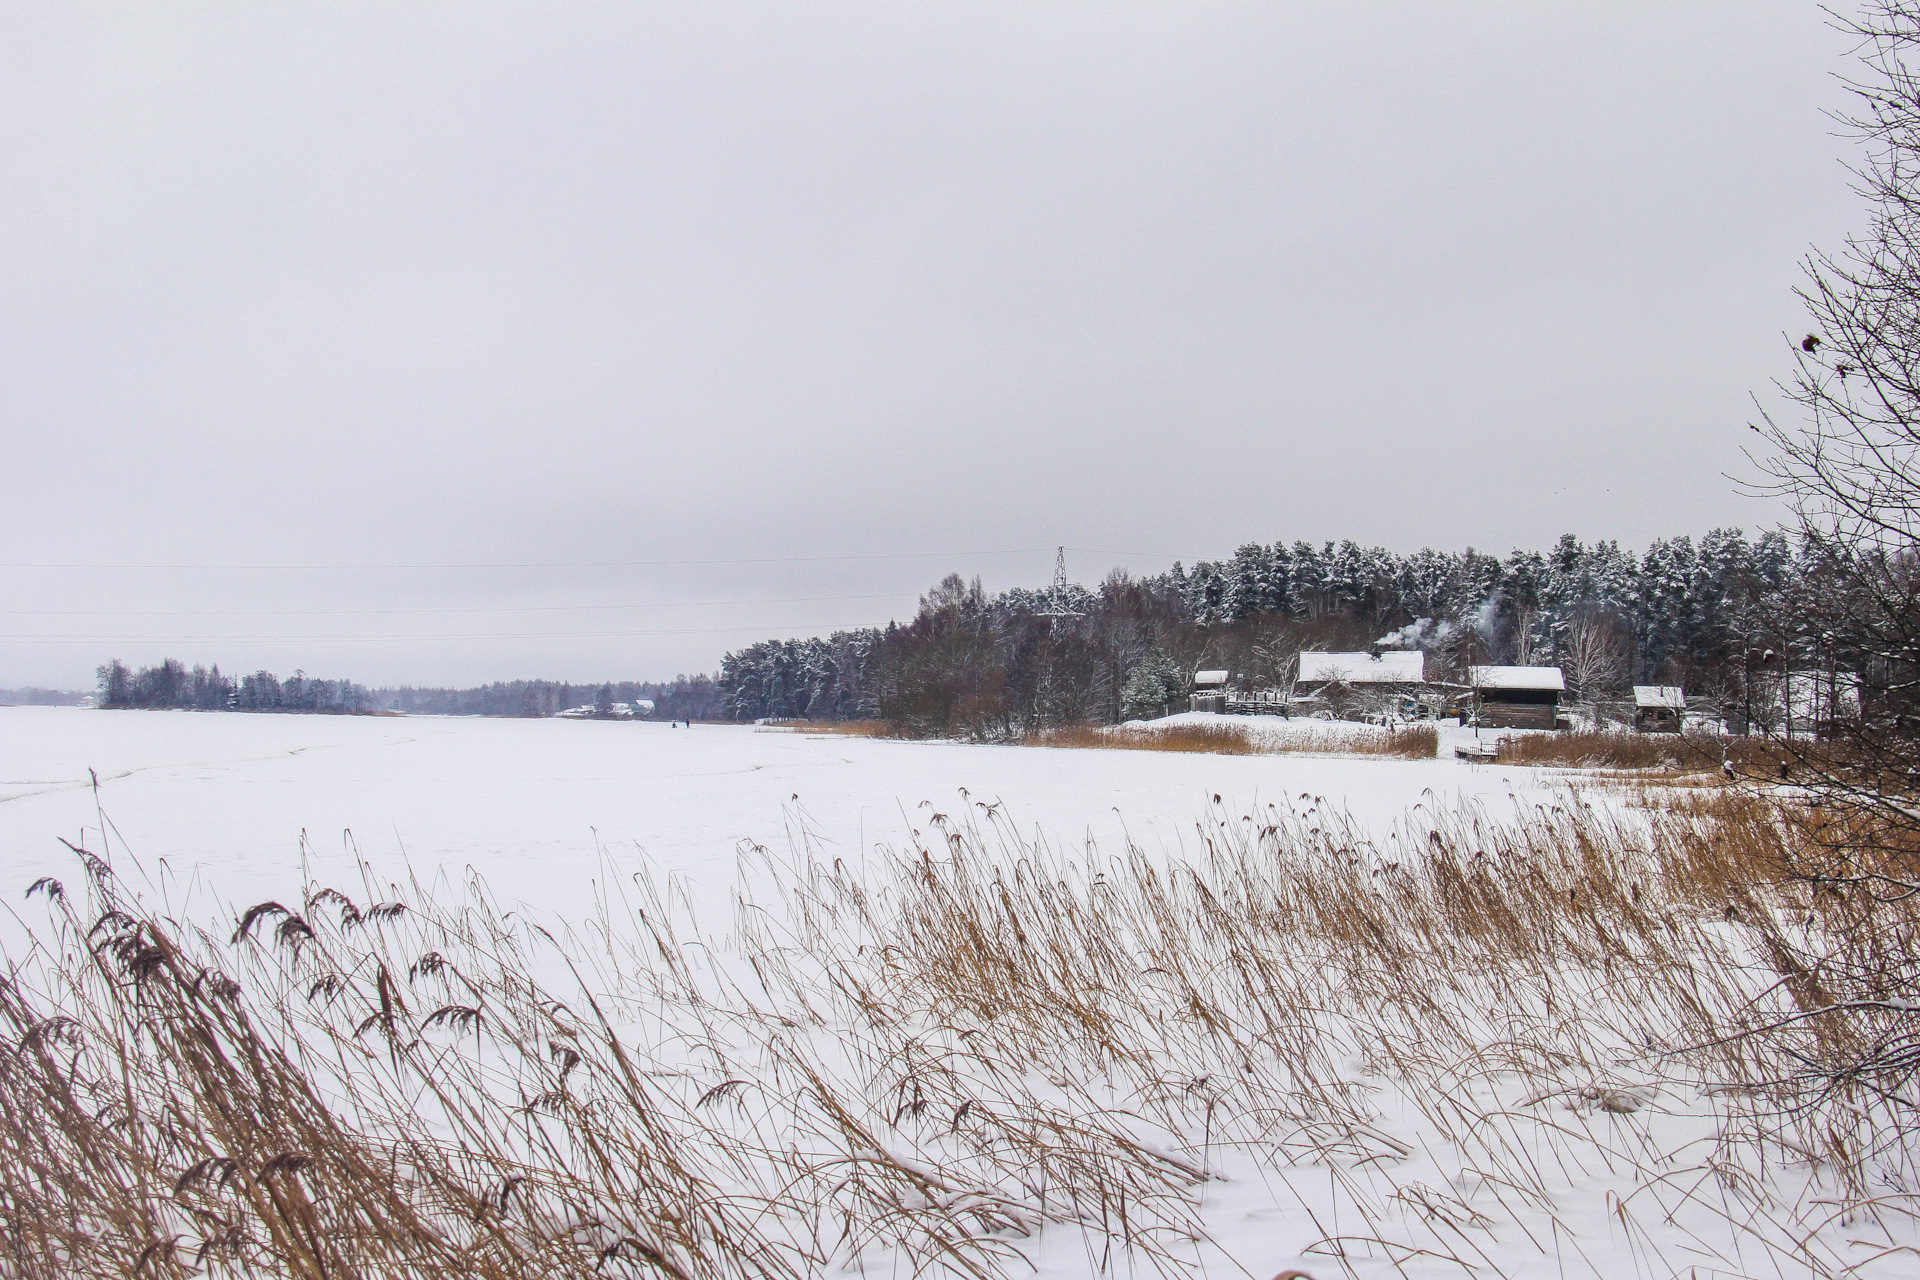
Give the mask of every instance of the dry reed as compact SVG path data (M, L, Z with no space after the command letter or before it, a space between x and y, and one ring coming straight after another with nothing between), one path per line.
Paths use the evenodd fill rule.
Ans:
M1069 858L1023 835L996 805L931 815L925 838L860 868L829 856L798 812L789 858L751 847L730 947L709 948L674 893L641 878L582 932L556 934L497 911L478 882L450 906L418 889L315 887L207 931L140 909L96 855L81 852L83 892L40 881L49 921L0 988L0 1271L19 1276L794 1276L877 1263L985 1278L1016 1266L1034 1232L1084 1232L1110 1264L1179 1272L1203 1233L1199 1197L1225 1166L1252 1168L1304 1205L1331 1206L1320 1230L1274 1245L1344 1271L1421 1259L1492 1276L1570 1271L1563 1244L1618 1229L1655 1273L1853 1275L1859 1249L1909 1249L1920 1167L1896 1097L1841 1072L1862 1039L1915 1016L1889 1006L1843 1024L1818 1011L1855 994L1829 944L1851 907L1784 882L1808 834L1765 797L1725 788L1634 810L1597 809L1573 795L1500 821L1476 809L1423 808L1373 840L1308 797L1243 814L1215 805L1184 864L1126 851ZM1665 1148L1651 1118L1693 1112L1709 1123ZM1605 1202L1564 1193L1604 1175L1622 1189ZM1753 1032L1811 1010L1792 1040Z
M1621 731L1563 731L1559 732L1510 734L1498 740L1496 760L1503 764L1580 768L1656 770L1671 773L1718 771L1729 762L1735 769L1750 773L1770 760L1766 744L1760 739L1703 734L1644 733Z
M854 720L773 720L768 722L771 727L783 730L808 734L879 738L904 737L891 722L875 719Z
M1415 759L1432 759L1438 751L1438 731L1428 724L1389 728L1352 724L1306 726L1290 725L1268 733L1259 727L1233 723L1130 726L1074 726L1051 728L1024 736L1019 742L1032 746L1162 751L1239 755L1290 754L1348 754Z
M1049 727L1020 734L1011 741L1024 746L1161 751L1232 755L1283 754L1336 754L1418 759L1434 758L1438 748L1438 731L1428 724L1388 728L1355 724L1314 723L1309 726L1290 725L1278 732L1264 732L1258 727L1225 721L1218 724L1193 724L1134 726L1069 725ZM888 722L879 720L831 721L773 721L773 727L793 732L876 738L916 738Z

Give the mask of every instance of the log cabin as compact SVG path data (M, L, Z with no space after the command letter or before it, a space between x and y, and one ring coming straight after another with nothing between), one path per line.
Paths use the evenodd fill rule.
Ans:
M1565 689L1564 675L1560 667L1520 666L1474 666L1469 668L1468 679L1476 708L1476 722L1482 726L1504 728L1553 729L1557 726L1558 702Z
M1634 728L1640 732L1681 732L1686 706L1683 688L1671 686L1648 686L1634 685L1633 689L1634 703Z

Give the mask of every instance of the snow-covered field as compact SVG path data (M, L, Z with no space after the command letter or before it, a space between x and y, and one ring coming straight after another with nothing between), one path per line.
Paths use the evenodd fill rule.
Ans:
M878 843L899 844L931 814L973 802L998 803L1025 829L1069 849L1090 838L1112 853L1130 839L1151 851L1187 848L1214 795L1243 808L1310 795L1382 828L1423 800L1480 799L1504 813L1513 794L1537 798L1551 783L1539 770L1470 765L1455 760L1387 761L1356 757L1224 756L901 742L747 727L587 721L214 714L0 707L0 885L24 886L43 874L67 875L73 858L59 842L97 825L89 769L100 778L99 802L128 849L177 905L186 886L231 906L291 892L300 880L303 832L316 880L358 881L345 836L385 875L479 872L500 900L575 919L589 910L603 863L629 871L643 863L684 877L724 910L741 841L782 847L796 807L841 857ZM1265 731L1284 732L1286 723L1266 718L1200 717L1214 723L1246 720Z

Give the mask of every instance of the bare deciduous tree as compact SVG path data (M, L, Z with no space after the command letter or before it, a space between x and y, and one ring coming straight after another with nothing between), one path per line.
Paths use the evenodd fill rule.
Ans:
M1920 0L1874 0L1861 18L1841 24L1860 40L1865 75L1850 84L1857 106L1842 122L1866 147L1855 174L1871 214L1868 228L1837 252L1813 255L1801 293L1814 327L1795 343L1796 369L1782 389L1802 411L1802 421L1756 425L1772 450L1762 464L1774 491L1792 500L1817 559L1808 579L1781 594L1780 606L1796 608L1797 666L1839 688L1843 665L1862 695L1859 715L1837 715L1834 698L1817 739L1786 733L1776 738L1783 765L1817 808L1808 820L1822 853L1792 869L1817 893L1841 902L1847 923L1804 960L1778 945L1779 964L1809 980L1823 1031L1804 1056L1808 1072L1834 1089L1862 1088L1911 1114L1920 1104L1912 1089L1920 1056L1920 967L1909 941L1920 892L1920 539L1920 69Z
M1579 612L1571 619L1559 640L1557 656L1572 691L1583 701L1594 702L1620 696L1628 683L1632 668L1630 637L1624 624L1611 612L1588 608Z

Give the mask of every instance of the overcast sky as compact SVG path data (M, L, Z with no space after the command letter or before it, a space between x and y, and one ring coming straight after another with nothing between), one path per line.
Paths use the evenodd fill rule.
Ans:
M1805 323L1790 293L1809 247L1835 244L1861 221L1830 121L1850 47L1811 3L1036 3L95 6L65 1L0 9L0 683L88 687L97 662L203 661L387 682L648 678L716 668L720 652L753 639L907 617L919 589L947 570L981 573L990 587L1044 582L1063 543L1076 579L1227 555L1241 542L1348 537L1397 549L1542 546L1564 531L1641 546L1652 537L1775 523L1778 512L1733 490L1754 409Z

